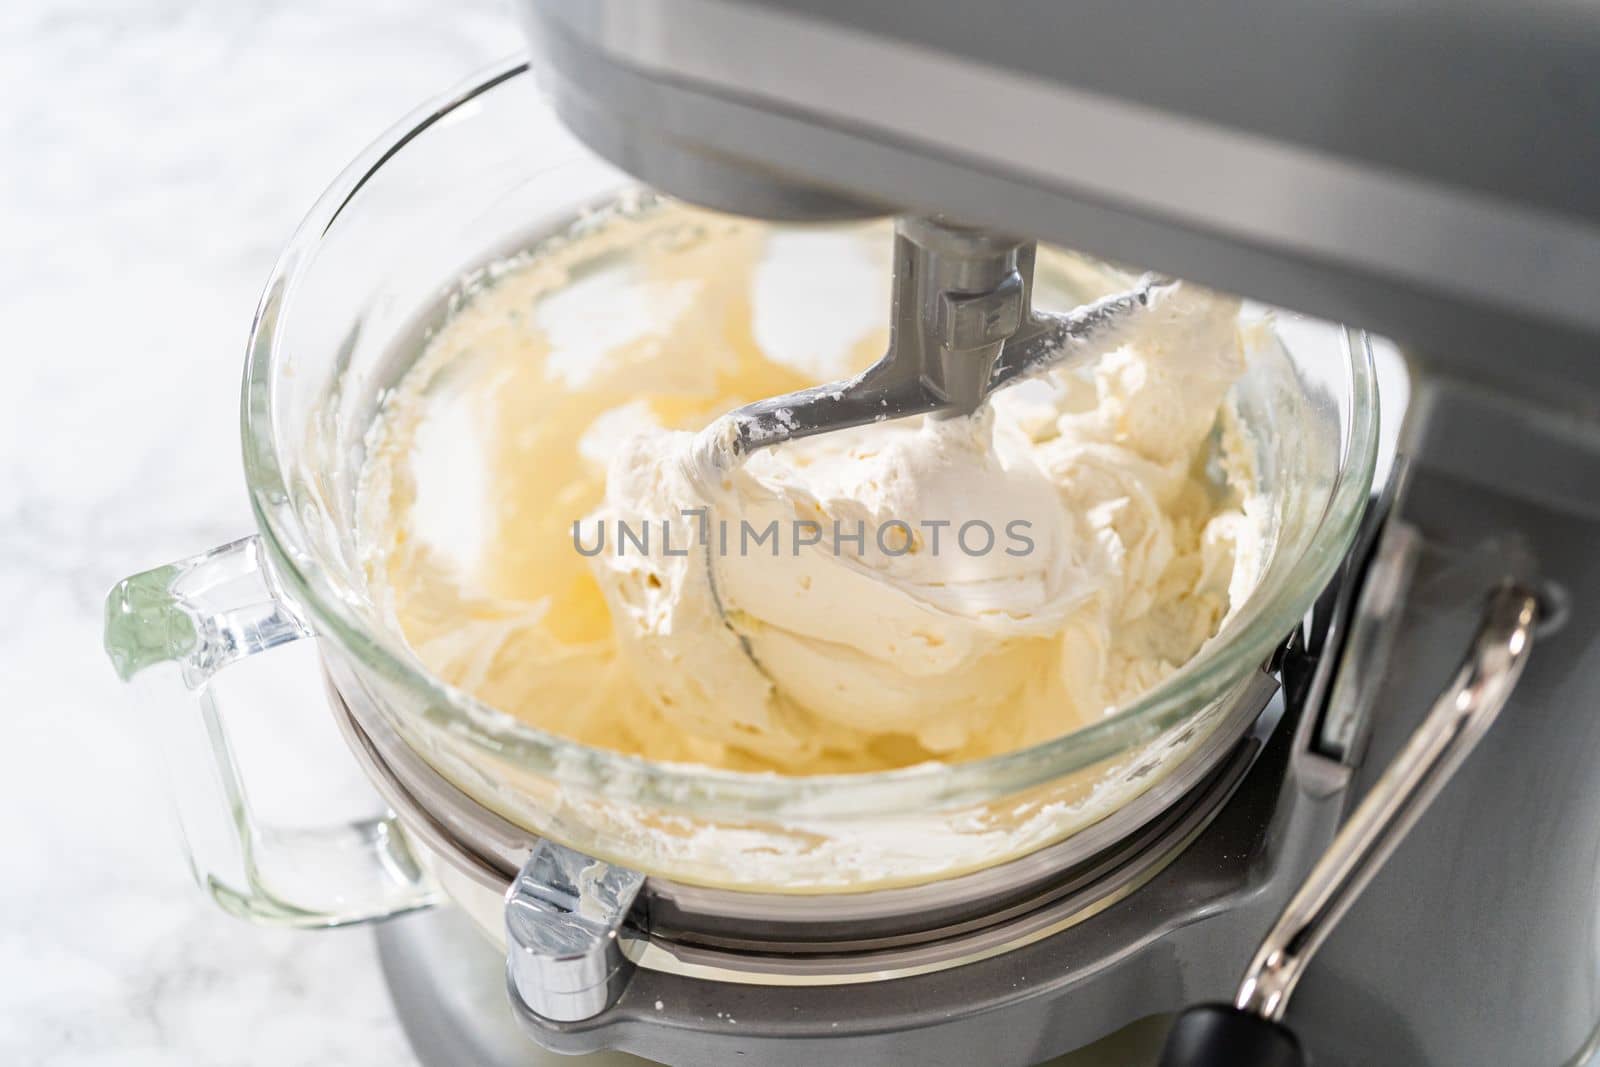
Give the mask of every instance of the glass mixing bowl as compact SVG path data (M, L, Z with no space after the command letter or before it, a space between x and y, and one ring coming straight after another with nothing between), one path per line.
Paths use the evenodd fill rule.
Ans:
M1010 754L956 765L924 764L881 773L788 777L656 762L574 743L479 702L430 674L383 616L367 580L356 536L356 490L369 430L381 403L445 315L483 281L485 269L600 206L636 196L630 178L592 155L561 127L523 66L508 63L412 114L348 169L310 212L269 281L251 336L242 412L244 461L259 537L123 582L108 605L108 649L127 678L156 665L176 665L188 689L204 691L221 668L256 650L311 635L357 719L379 719L434 769L482 806L526 830L659 877L703 886L788 893L828 893L921 883L993 866L1069 837L1146 795L1204 747L1220 724L1245 729L1227 713L1325 585L1349 547L1369 491L1377 448L1377 409L1371 354L1361 333L1280 314L1257 346L1234 400L1257 448L1261 487L1272 502L1266 559L1254 593L1196 658L1155 689L1092 727ZM326 850L350 870L377 854L382 869L315 904L298 901L266 871L271 852L230 785L235 828L245 841L242 881L228 890L238 909L304 923L379 914L421 899L389 823L345 830ZM797 284L792 300L825 299L822 290ZM223 777L235 773L224 751Z

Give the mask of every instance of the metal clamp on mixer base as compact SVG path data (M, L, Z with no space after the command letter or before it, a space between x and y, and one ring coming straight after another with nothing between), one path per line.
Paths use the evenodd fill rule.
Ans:
M506 893L506 917L508 990L515 1002L536 1015L559 1021L573 1021L595 1017L613 1004L628 984L634 965L625 943L638 936L628 920L645 880L641 874L602 862L549 841L538 841Z

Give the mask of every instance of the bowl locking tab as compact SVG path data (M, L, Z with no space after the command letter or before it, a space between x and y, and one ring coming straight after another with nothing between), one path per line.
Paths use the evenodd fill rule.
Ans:
M511 995L535 1015L564 1023L594 1018L615 1003L633 973L634 965L624 948L643 935L627 921L646 878L643 874L602 861L548 840L538 841L506 894L507 980Z

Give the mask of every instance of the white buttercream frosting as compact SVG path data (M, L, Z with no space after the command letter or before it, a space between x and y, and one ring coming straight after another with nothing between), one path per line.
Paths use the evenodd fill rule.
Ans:
M736 404L856 371L883 349L883 328L829 319L826 344L778 358L767 350L752 295L764 244L757 226L724 221L694 245L641 243L628 266L573 295L549 260L506 271L444 326L375 429L361 495L370 569L412 646L433 671L503 709L586 742L659 758L792 773L872 769L1003 752L1089 724L1167 677L1198 651L1249 591L1260 566L1257 522L1247 516L1254 466L1226 397L1245 367L1236 301L1180 283L1131 342L1089 363L1054 370L997 394L976 417L887 422L774 446L711 479L694 460L695 431ZM472 526L429 518L441 503ZM581 330L584 316L605 315L604 329Z
M1146 688L1194 653L1226 613L1241 526L1238 511L1213 506L1191 470L1244 363L1234 301L1181 285L1153 314L1135 342L1103 357L1090 376L1072 367L998 397L973 418L912 418L841 431L765 449L708 484L696 471L693 433L642 429L611 459L605 503L589 520L614 531L670 524L688 555L602 553L591 560L625 651L664 714L695 734L755 750L778 763L811 759L828 746L860 747L899 734L931 754L960 752L995 730L1034 739L1059 727L1064 710L1079 722Z

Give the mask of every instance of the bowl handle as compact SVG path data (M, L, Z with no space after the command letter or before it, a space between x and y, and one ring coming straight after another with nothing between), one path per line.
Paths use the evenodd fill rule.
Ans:
M393 916L435 903L439 891L414 858L395 818L363 784L365 812L343 819L328 815L326 774L311 772L298 757L301 737L284 738L284 726L294 719L282 702L264 708L259 686L219 685L225 670L246 659L315 636L273 585L256 536L120 581L107 596L104 645L117 673L140 696L162 760L191 869L198 883L228 912L265 923L307 927L337 926ZM245 780L262 787L268 775L241 773L252 765L250 747L230 744L230 734L248 730L275 746L294 745L269 777L284 780L284 764L293 767L298 781L272 783L301 814L267 820L251 801Z

